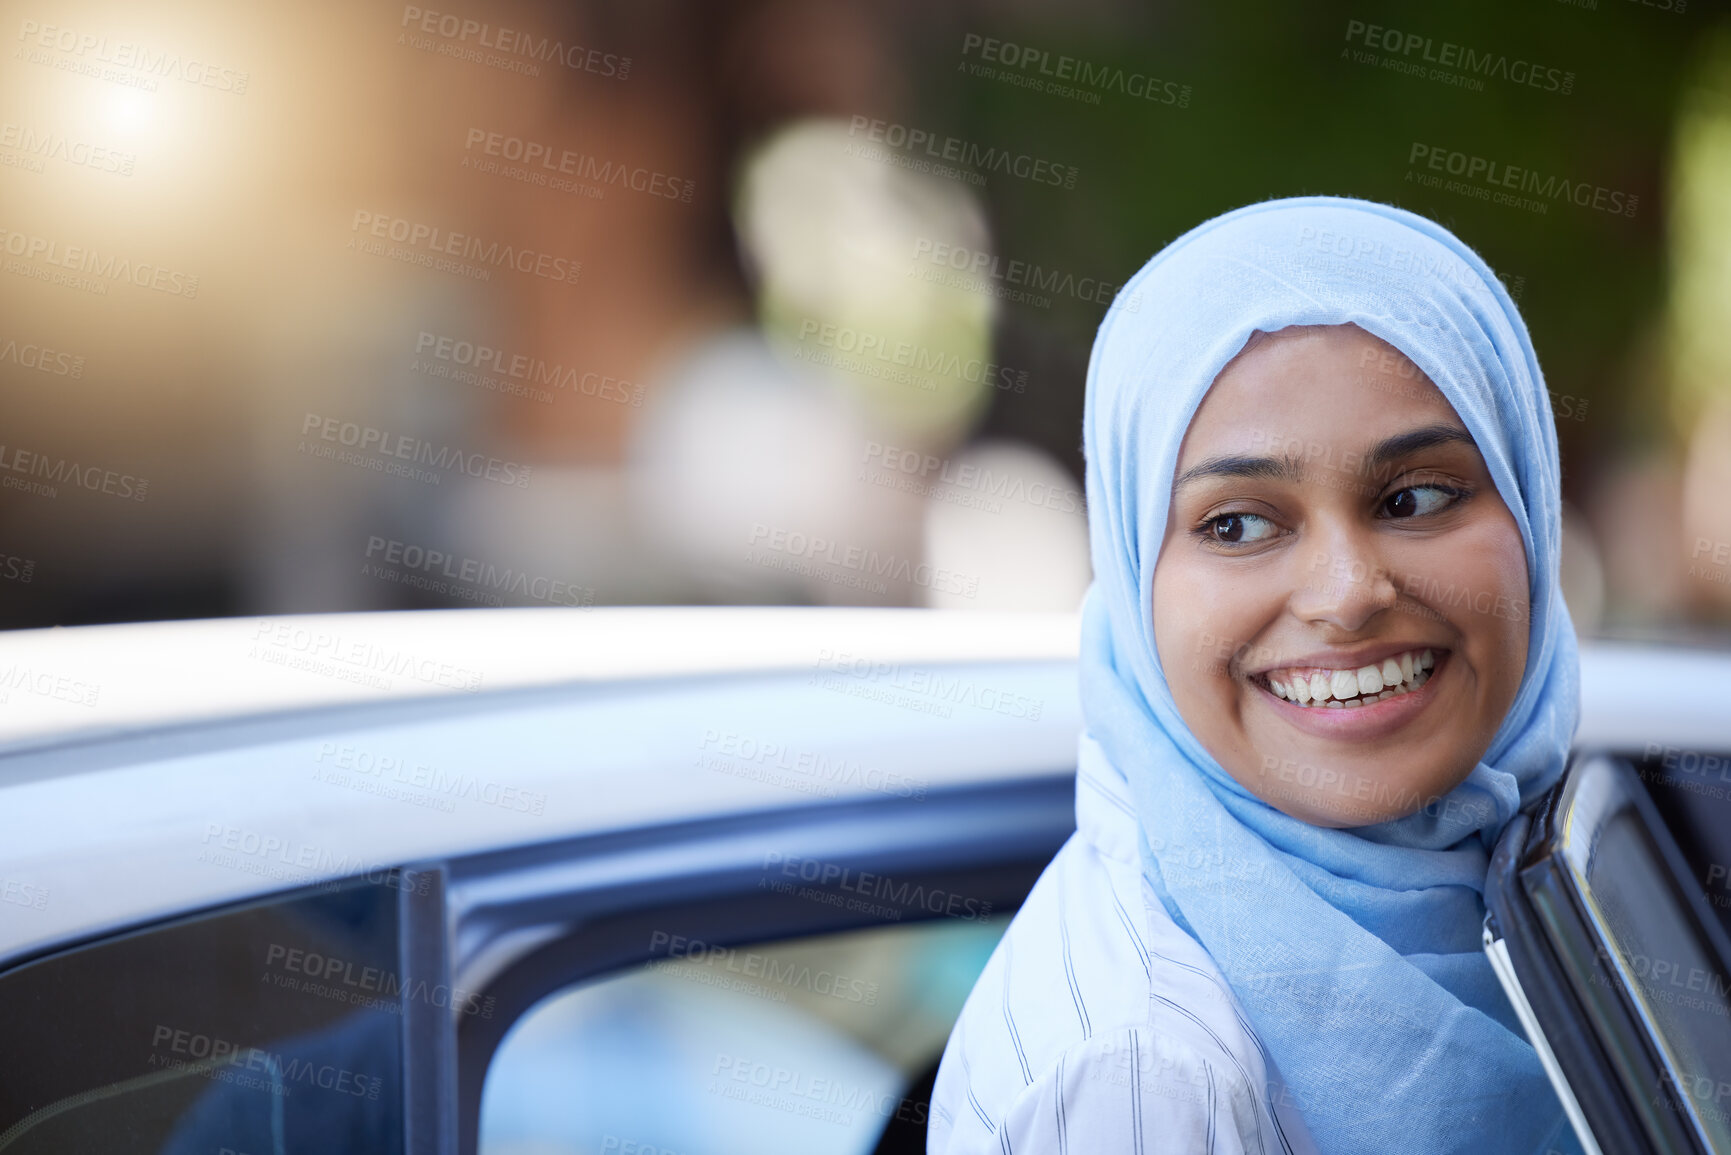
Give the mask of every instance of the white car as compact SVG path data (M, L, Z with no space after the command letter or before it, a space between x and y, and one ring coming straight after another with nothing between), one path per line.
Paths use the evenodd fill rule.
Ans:
M0 1155L46 1152L615 1153L922 1151L931 1074L955 1016L1014 908L1072 829L1077 702L1075 617L890 610L649 609L456 611L103 626L0 635ZM1599 644L1585 650L1582 746L1658 762L1731 750L1731 659L1714 653Z

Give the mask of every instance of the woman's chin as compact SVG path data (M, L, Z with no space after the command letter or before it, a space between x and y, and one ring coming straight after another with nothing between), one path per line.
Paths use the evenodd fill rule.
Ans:
M1293 767L1284 767L1266 772L1257 793L1265 802L1311 825L1333 828L1351 828L1377 825L1438 806L1455 783L1433 781L1425 766L1406 766L1399 775L1388 773L1386 767L1339 766L1324 768L1304 760Z

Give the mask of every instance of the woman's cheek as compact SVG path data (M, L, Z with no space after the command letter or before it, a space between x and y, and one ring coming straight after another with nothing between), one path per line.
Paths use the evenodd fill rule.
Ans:
M1235 646L1229 621L1224 620L1195 559L1169 554L1159 562L1153 605L1156 646L1169 687L1187 722L1192 722L1189 709L1200 699L1212 696L1197 692L1224 677Z
M1400 573L1399 593L1454 616L1456 611L1466 611L1466 621L1525 619L1527 606L1527 575L1524 552L1516 526L1500 504L1493 515L1483 516L1462 531L1433 538L1409 550L1396 572Z
M1457 680L1451 711L1458 722L1453 762L1469 765L1480 759L1513 703L1526 662L1530 613L1525 555L1516 525L1500 501L1492 508L1482 508L1467 526L1414 547L1408 554L1400 587L1401 603L1435 623L1439 621L1450 636L1445 641L1455 652Z
M1220 564L1217 558L1196 558L1160 571L1161 581L1167 583L1158 596L1156 632L1169 685L1182 718L1204 746L1236 776L1247 774L1257 764L1249 735L1243 731L1244 695L1257 692L1234 676L1235 663L1254 663L1258 656L1257 641L1283 609L1286 599L1270 580L1273 575ZM1164 623L1158 620L1165 609Z

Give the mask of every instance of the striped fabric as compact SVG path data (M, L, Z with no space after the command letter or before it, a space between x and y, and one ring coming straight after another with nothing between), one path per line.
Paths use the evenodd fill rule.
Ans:
M1125 782L1082 772L1077 785L1078 830L1044 872L975 986L945 1050L933 1095L928 1155L1104 1155L1177 1152L1222 1155L1314 1155L1295 1102L1279 1081L1250 1025L1207 953L1172 921L1143 880L1137 849L1138 829Z

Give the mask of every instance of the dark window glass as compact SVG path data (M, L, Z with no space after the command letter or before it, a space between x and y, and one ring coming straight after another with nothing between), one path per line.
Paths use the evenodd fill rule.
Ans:
M1629 977L1649 1029L1671 1066L1671 1077L1717 1150L1731 1150L1731 983L1680 901L1659 854L1631 808L1611 816L1598 833L1587 871L1587 898L1604 921L1619 968Z
M399 895L428 881L426 874L392 872L377 881L355 880L278 900L188 919L45 957L0 975L0 1151L7 1155L100 1151L107 1155L279 1155L286 1152L385 1155L402 1151L401 1005L414 992L402 990L398 937Z
M1727 934L1731 934L1731 832L1731 750L1706 750L1653 744L1637 763L1638 775L1701 888L1701 895L1714 909Z

